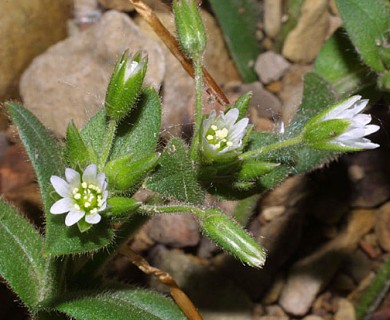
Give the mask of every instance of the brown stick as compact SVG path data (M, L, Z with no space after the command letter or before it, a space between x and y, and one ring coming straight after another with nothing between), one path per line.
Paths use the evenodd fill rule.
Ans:
M192 61L185 57L181 51L179 47L178 43L176 39L165 27L154 13L151 8L146 5L142 0L129 0L134 6L136 10L145 20L151 27L181 64L187 73L192 77L194 77L194 70L193 66ZM228 105L229 101L221 89L212 77L204 67L203 69L204 81L207 87L208 87L206 91L210 94L214 95L219 103L224 106Z
M170 293L173 298L177 304L189 320L202 320L202 318L195 306L187 295L179 288L177 284L173 278L170 274L159 269L151 266L144 258L134 252L129 248L124 249L119 252L129 258L131 262L135 265L143 272L154 276L162 283L169 287Z

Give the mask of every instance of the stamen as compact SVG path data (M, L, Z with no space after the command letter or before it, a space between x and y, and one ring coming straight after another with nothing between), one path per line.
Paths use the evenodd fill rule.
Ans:
M80 193L76 193L75 195L74 193L74 199L78 200L79 199L81 198L81 194Z
M89 202L85 202L84 205L85 208L87 208L91 206L91 203Z
M211 125L211 129L215 131L219 129L218 128L216 125Z
M81 184L82 188L86 189L88 186L89 185L85 182L84 182Z
M206 139L207 137L207 140L213 140L214 138L215 137L211 135L207 135Z

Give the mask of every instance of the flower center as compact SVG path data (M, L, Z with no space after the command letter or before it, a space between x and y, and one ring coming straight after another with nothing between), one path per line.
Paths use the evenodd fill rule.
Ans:
M218 151L223 150L225 147L229 147L233 145L233 142L228 139L229 131L227 128L219 128L215 125L211 125L210 129L208 130L206 134L206 138L208 141L208 143L214 145Z
M93 214L97 213L98 209L103 205L103 194L101 189L97 186L93 184L88 184L84 181L79 187L75 187L72 191L75 209L83 211L87 214Z

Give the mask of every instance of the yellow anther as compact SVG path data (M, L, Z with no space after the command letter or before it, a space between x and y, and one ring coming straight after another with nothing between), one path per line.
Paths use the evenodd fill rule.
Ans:
M81 198L81 194L80 193L76 193L75 195L74 193L74 199L78 200L79 199Z
M227 141L226 145L230 147L231 146L233 145L233 142L231 141Z
M211 125L211 129L215 131L219 128L215 125Z
M207 135L206 139L207 137L207 140L213 140L214 136L210 135Z
M217 130L215 134L217 138L222 139L227 137L229 132L226 128L224 128L220 130Z
M81 184L82 188L86 189L88 186L89 185L85 182L84 182Z
M76 204L74 204L74 208L77 210L80 210L80 206Z
M72 192L74 194L78 193L79 189L79 187L78 189L77 187L73 189Z
M85 202L84 205L85 208L87 208L91 206L91 203L87 202Z

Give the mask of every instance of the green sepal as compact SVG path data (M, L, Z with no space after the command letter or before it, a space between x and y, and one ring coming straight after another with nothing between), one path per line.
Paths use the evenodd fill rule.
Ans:
M345 132L351 123L350 121L341 119L332 119L328 120L319 122L312 122L307 125L304 129L302 136L303 141L307 144L311 146L312 148L317 149L320 144L328 142Z
M128 218L131 214L135 213L142 203L132 198L124 197L111 197L107 200L108 208L101 214L107 217L110 217L114 219L119 218Z
M261 268L264 264L266 255L264 249L235 221L227 216L221 211L214 209L210 209L205 212L204 215L200 215L201 227L204 233L218 245L225 250L246 264L251 266Z
M68 124L66 135L66 150L69 162L72 168L76 168L79 167L82 171L88 165L93 163L97 163L97 159L96 155L92 149L87 147L84 142L78 130L73 121Z
M110 161L106 165L104 169L105 174L108 179L110 189L115 190L123 191L132 189L138 186L145 179L147 174L155 167L158 161L160 154L154 153L142 159L134 161L131 161L132 157L131 155L126 155Z
M81 233L83 233L91 229L93 225L86 222L84 218L80 219L77 223L78 228Z
M377 84L380 90L388 92L390 92L390 71L385 71L379 76L377 80Z
M196 4L194 0L175 0L173 3L173 12L174 12L177 35L181 46L186 56L194 60L201 57L206 47L207 39L204 25Z
M246 93L242 95L230 106L226 109L224 113L226 114L228 111L234 108L237 108L239 111L239 115L237 121L241 120L242 118L246 117L249 106L250 103L253 96L253 93L249 91L249 92Z
M258 178L260 176L270 172L280 165L280 163L267 162L252 160L248 161L244 161L242 165L240 170L238 174L238 178L241 180L248 181Z
M141 91L141 87L146 73L147 65L147 56L143 57L140 52L137 53L133 56L128 53L128 50L126 50L116 64L108 86L105 101L105 106L108 116L115 121L119 121L126 117L132 109ZM138 63L134 71L130 71L134 62Z

